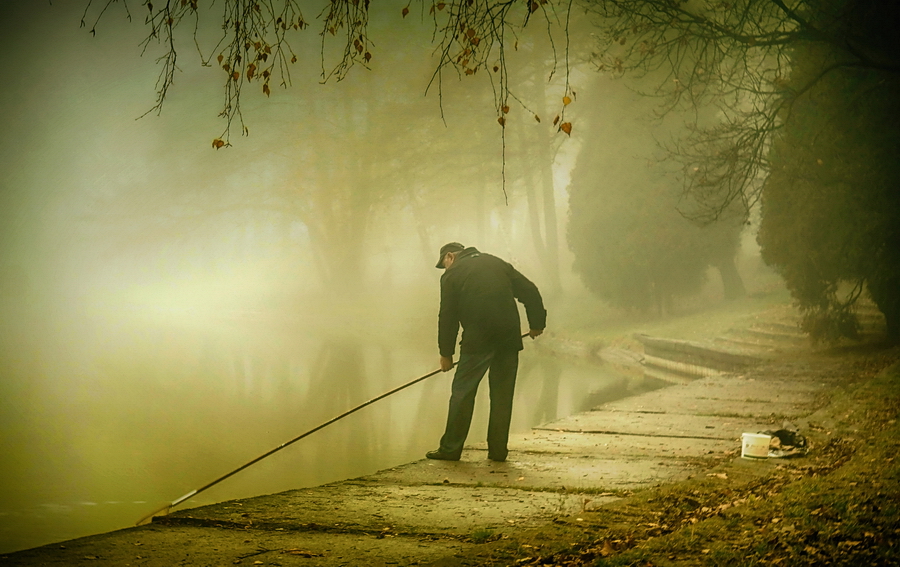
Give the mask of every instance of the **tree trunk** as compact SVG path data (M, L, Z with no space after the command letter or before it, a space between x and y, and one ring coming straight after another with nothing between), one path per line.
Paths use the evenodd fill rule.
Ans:
M900 295L897 294L900 289L900 277L893 278L888 278L879 281L873 278L868 281L868 286L869 292L873 300L885 318L887 330L887 338L890 343L895 344L900 343Z
M719 271L724 289L724 295L726 299L731 300L744 296L746 293L746 289L737 268L733 257L720 260L713 266Z
M547 159L541 161L541 183L545 233L545 268L548 274L549 292L551 296L557 294L561 289L559 254L559 241L557 215L555 199L555 186L553 174L553 167L555 160L552 149L552 140L546 140L545 145L548 154Z

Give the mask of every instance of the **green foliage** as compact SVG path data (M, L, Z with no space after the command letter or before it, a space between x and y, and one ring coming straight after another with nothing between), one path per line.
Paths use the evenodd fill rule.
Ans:
M683 218L675 208L671 188L661 182L642 179L611 186L581 179L573 185L570 197L569 244L575 255L574 267L588 288L614 306L638 310L664 309L671 298L698 292L705 280L706 258L697 253L699 230ZM590 179L598 179L600 171L585 175Z
M822 75L832 56L829 50L808 46L793 50L795 66L790 83L801 94L785 105L784 126L772 144L770 171L762 197L762 220L758 238L765 261L779 269L804 314L803 327L815 338L855 337L858 327L852 308L866 288L887 319L889 332L896 339L900 333L900 301L897 297L900 282L900 140L896 121L900 113L900 80L895 75L839 66Z
M472 533L470 537L474 543L485 543L492 540L494 537L494 531L489 528L476 528Z
M588 289L615 307L663 313L669 309L674 298L688 296L699 291L705 282L707 269L712 264L724 272L730 266L738 289L728 295L739 295L743 287L732 264L743 225L742 214L704 227L688 219L679 211L681 188L669 164L661 159L656 140L682 131L680 116L672 116L664 122L649 122L646 118L656 100L625 95L619 100L609 96L613 86L605 84L596 89L606 95L595 111L599 127L586 129L599 132L597 136L588 139L573 175L570 191L569 246L575 257L573 266Z

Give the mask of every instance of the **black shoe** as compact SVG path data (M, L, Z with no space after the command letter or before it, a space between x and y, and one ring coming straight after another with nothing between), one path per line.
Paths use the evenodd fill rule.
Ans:
M505 462L506 460L506 456L502 456L490 455L489 453L488 458L489 460L497 462Z
M438 450L426 452L426 457L429 459L451 461L456 461L460 460L460 455L454 455L442 452Z

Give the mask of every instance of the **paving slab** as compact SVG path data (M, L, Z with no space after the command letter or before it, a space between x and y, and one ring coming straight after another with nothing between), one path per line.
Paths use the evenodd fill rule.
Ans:
M596 407L597 409L614 407L618 408L639 410L649 408L664 409L673 403L681 403L685 400L731 400L737 402L754 402L798 404L811 403L815 400L815 396L829 385L821 381L812 381L758 380L751 378L729 376L703 377L680 384L674 384L661 389L643 393Z
M351 481L222 503L175 512L153 522L165 525L219 526L245 529L290 530L429 536L467 536L478 528L530 527L540 525L557 516L577 512L583 508L583 496L576 494L545 492L457 483L466 480L466 473L459 467L448 466L434 471L433 478L448 479L435 485L394 484L393 479L415 474L405 471L371 477L367 480Z
M597 410L571 416L540 426L534 429L546 430L653 436L658 437L679 437L721 439L730 440L740 438L743 432L755 432L770 429L774 425L781 426L781 422L769 421L762 418L732 417L631 412Z
M811 399L803 402L726 400L711 398L694 398L685 396L680 398L668 399L662 397L652 398L648 400L625 400L599 406L594 410L599 410L669 414L687 414L711 416L716 415L722 416L727 415L758 418L765 418L771 416L798 417L807 415L814 410L814 403Z
M435 538L431 537L409 538L395 537L391 534L367 534L289 531L239 530L212 527L147 525L78 539L11 554L1 561L4 566L27 566L70 567L74 565L103 565L169 567L177 565L196 567L220 567L226 565L252 565L258 560L267 565L318 567L349 565L363 565L374 567L389 565L410 565L424 563L460 553L476 544L455 538Z
M520 452L538 453L543 452L571 455L589 455L608 458L620 456L643 457L668 457L681 458L698 457L740 449L740 442L729 439L701 438L659 437L596 433L583 433L536 430L527 435L510 439L511 461L518 461Z
M450 486L492 486L562 491L631 489L655 484L665 479L684 478L697 470L697 462L684 458L655 456L593 455L579 455L575 453L540 453L518 452L507 463L475 462L453 462L441 461L419 462L377 473L365 480L381 483L407 483L416 482Z
M767 377L763 368L751 375L724 374L717 376L700 378L693 383L696 387L704 388L713 387L732 388L740 390L747 388L751 388L761 391L771 392L773 395L783 393L817 391L829 384L819 376L813 377L801 374L795 374L790 379Z

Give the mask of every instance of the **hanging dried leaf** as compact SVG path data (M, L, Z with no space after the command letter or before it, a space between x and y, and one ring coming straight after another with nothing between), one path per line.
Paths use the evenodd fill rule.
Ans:
M504 114L508 113L510 109L508 105L504 105L501 109Z
M560 116L558 115L554 118L553 125L555 125L559 122L560 118Z
M405 6L401 12L404 18L408 15L409 11L408 5L406 8Z
M225 142L222 140L218 138L217 138L212 141L212 147L216 149L218 149L224 146Z
M265 83L263 86L263 91L264 93L267 97L270 96L270 89L268 83Z
M541 121L541 120L539 116L535 114L534 117L534 118L539 124Z
M505 118L502 116L498 118L498 123L503 127L505 127Z
M571 135L572 128L572 124L569 122L565 122L560 125L560 129L568 135Z
M562 100L564 105L569 105L572 101L572 99L568 96L564 96Z

